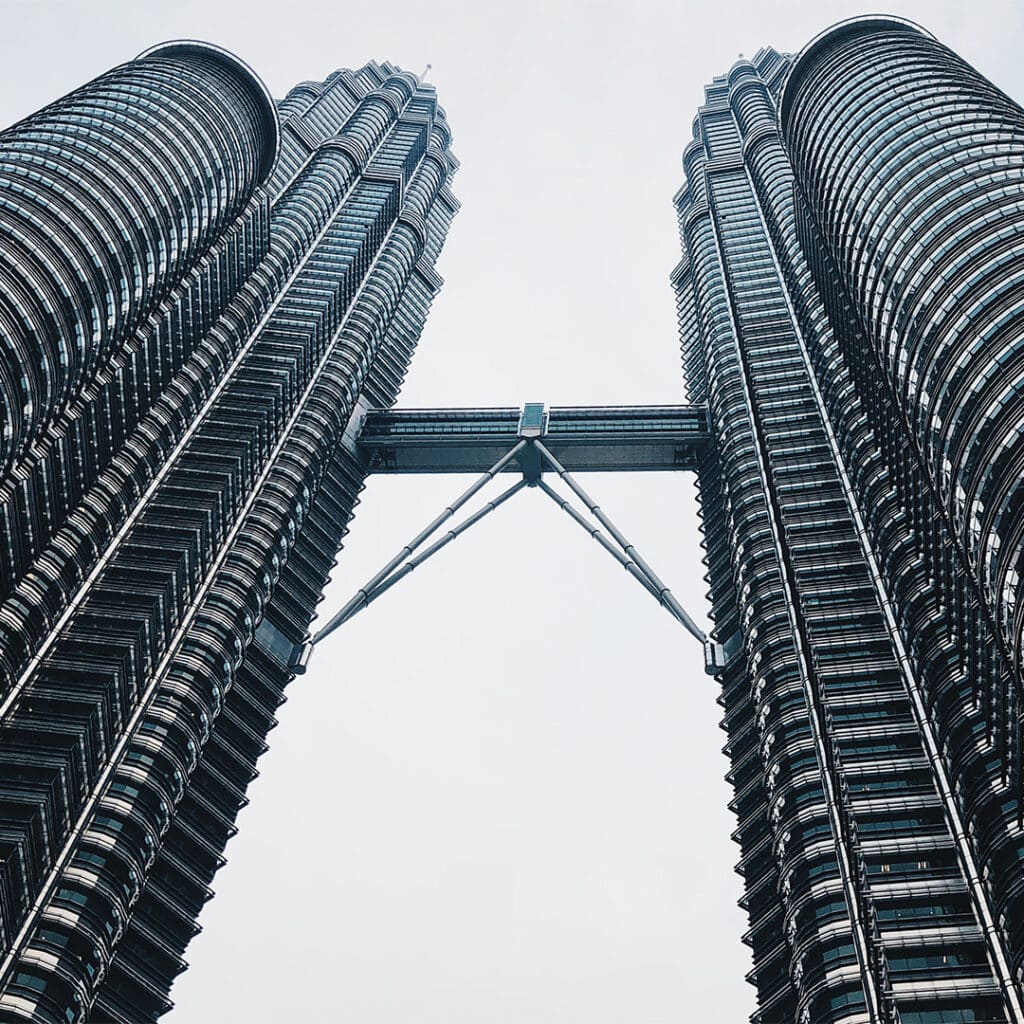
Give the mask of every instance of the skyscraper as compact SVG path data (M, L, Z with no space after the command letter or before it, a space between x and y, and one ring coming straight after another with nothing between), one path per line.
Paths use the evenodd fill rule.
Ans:
M278 106L246 65L216 47L189 41L165 44L91 82L0 135L0 393L2 401L0 504L0 794L0 1018L61 1022L153 1019L169 1006L167 996L249 782L356 499L364 471L345 430L362 409L393 404L439 280L433 267L457 204L447 186L457 166L433 87L386 63L298 85Z
M1019 200L1024 113L964 62L911 24L875 17L835 27L793 59L765 49L710 85L684 160L688 182L676 198L685 255L675 273L691 410L464 410L454 419L429 412L375 415L377 458L394 472L509 444L500 466L525 474L500 500L555 468L570 439L589 468L630 461L699 469L715 633L710 662L721 682L760 1024L1024 1022L1024 838L1020 813L1021 483ZM362 413L393 404L439 280L433 267L456 205L448 186L457 166L432 88L385 63L298 86L277 106L247 67L214 46L184 41L155 48L0 134L0 672L0 1019L142 1021L159 1017L247 788L368 466ZM685 623L669 591L602 514L623 566ZM405 569L359 593L350 608L366 604Z
M1020 477L1022 412L1020 223L1024 111L923 30L894 19L872 18L836 25L793 59L766 48L708 86L684 160L687 182L676 198L685 257L675 271L689 398L708 403L712 437L699 471L715 636L730 657L720 676L754 968L759 1023L1022 1021L1024 844L1020 822Z

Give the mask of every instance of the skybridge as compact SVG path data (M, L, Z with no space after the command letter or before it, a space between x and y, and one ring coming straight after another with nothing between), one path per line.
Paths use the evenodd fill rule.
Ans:
M695 470L698 454L710 441L707 409L702 406L546 407L531 404L525 408L539 410L544 419L544 444L569 472L611 472ZM456 408L448 409L394 409L366 412L353 435L356 447L368 470L374 473L483 473L517 442L523 410L516 408ZM504 466L503 472L514 472L522 466L515 461Z
M293 672L304 672L313 648L420 565L526 487L538 489L610 554L704 649L706 671L713 674L726 663L724 647L704 634L652 568L573 476L577 472L662 471L696 470L700 454L711 442L707 410L704 406L548 407L530 402L521 408L482 408L357 410L350 422L342 443L362 461L368 473L474 473L478 478L407 544L304 644L294 648L287 659ZM499 476L517 472L521 477L452 527L441 529ZM544 474L557 476L564 487L560 492L548 483ZM273 648L276 637L266 641Z

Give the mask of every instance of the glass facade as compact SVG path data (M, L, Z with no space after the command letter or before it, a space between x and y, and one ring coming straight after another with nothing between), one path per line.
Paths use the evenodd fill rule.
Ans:
M159 46L0 134L0 385L5 413L0 484L0 1019L56 1022L153 1020L170 1007L168 994L234 823L291 673L289 654L304 640L366 471L341 438L357 410L393 404L440 280L433 267L457 204L448 187L457 165L433 87L385 63L297 86L276 109L259 80L235 57L201 43Z
M1021 173L1003 156L1020 110L945 48L911 26L875 19L831 30L795 59L766 49L709 85L684 157L686 183L676 198L685 257L674 272L689 398L707 402L713 443L698 462L715 638L731 656L720 676L752 951L759 1023L1024 1021L1021 999L1021 832L1018 821L1017 692L1006 616L974 568L992 518L974 539L958 520L957 481L972 502L984 476L1001 496L1018 487L993 459L969 461L968 451L997 451L1007 435L1005 394L1016 379L1001 372L1014 345L995 323L1013 308L1014 277L1002 255L1008 248L1007 180Z

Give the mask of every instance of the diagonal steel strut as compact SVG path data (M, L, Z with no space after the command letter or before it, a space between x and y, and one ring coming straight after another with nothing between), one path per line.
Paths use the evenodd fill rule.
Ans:
M533 443L559 476L608 532L621 549L621 554L600 531L591 527L585 518L540 479L537 484L546 493L607 550L622 563L627 570L644 585L675 618L702 644L707 644L708 638L689 616L668 588L596 503L538 438Z
M309 646L313 647L396 582L437 550L513 495L525 485L525 481L519 482L447 535L442 541L434 545L418 559L396 572L405 560L503 469L528 444L524 439L520 441L438 516L393 558L346 603L312 638Z
M454 527L420 554L410 559L374 586L365 585L313 639L314 645L371 603L434 554L502 504L527 485L526 480L520 480L458 525Z
M537 486L547 495L575 522L579 525L626 569L653 597L676 617L671 607L665 603L657 587L643 571L635 561L630 558L605 535L599 527L595 526L565 498L543 481L539 480Z

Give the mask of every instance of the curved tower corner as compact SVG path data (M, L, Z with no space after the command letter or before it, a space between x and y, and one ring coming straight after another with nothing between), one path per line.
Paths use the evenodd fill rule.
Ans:
M241 214L274 163L278 142L276 111L266 88L240 61L216 47L196 42L167 43L101 76L0 133L0 445L0 465L8 466L69 408L98 373Z
M787 80L779 113L785 144L812 217L901 418L898 428L916 452L978 586L978 596L998 625L1019 675L1022 659L1024 544L1024 270L1019 254L1024 225L1024 110L961 58L914 25L896 19L866 18L843 23L822 34L800 54Z

